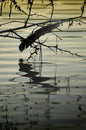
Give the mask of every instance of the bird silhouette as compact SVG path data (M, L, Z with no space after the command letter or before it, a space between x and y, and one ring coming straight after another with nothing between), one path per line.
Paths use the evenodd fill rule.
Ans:
M19 45L19 49L21 52L25 49L26 49L30 46L38 39L43 35L50 32L54 29L59 26L62 21L59 21L52 24L49 24L40 28L32 33L26 38L21 40L21 44Z

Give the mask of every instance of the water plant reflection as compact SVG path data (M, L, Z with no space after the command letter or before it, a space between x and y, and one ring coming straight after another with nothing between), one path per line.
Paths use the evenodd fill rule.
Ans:
M23 62L23 61L19 63L19 72L16 74L19 75L19 79L13 78L12 82L20 79L20 83L16 84L8 85L6 90L2 90L0 99L1 103L0 110L1 113L0 118L0 129L3 130L11 129L13 130L17 130L21 129L22 130L26 129L33 130L31 129L37 130L35 129L47 130L45 129L51 130L55 130L59 128L63 129L63 127L66 128L75 128L79 129L85 128L86 116L86 96L81 94L76 94L70 92L77 89L79 89L79 85L78 88L74 87L70 87L70 81L71 77L66 77L65 79L66 83L66 87L61 88L63 87L58 84L61 82L61 79L57 79L56 74L52 77L42 76L42 68L44 63L40 65L40 62L36 63L34 63L34 68L31 62ZM21 81L21 77L25 77L30 80L26 82ZM62 89L63 89L64 93L66 90L66 94L61 93ZM4 88L7 86L3 87Z
M28 80L29 78L29 82L25 82L23 83L30 84L36 84L34 85L39 86L44 89L45 92L39 92L42 93L46 93L47 92L48 94L48 91L53 92L58 92L56 91L60 89L56 86L58 85L55 85L53 82L53 84L46 82L52 80L55 82L57 82L53 80L56 80L56 77L53 77L41 76L42 65L39 61L38 65L39 63L39 72L34 69L34 71L32 66L31 63L26 62L28 63L20 62L19 65L19 71L20 71L22 75L19 76L27 77ZM22 72L25 72L27 74L22 74ZM36 63L35 64L36 66Z

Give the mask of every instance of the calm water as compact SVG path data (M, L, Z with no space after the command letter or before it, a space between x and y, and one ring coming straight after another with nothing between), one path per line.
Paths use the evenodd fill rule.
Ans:
M54 130L58 128L61 129L84 129L86 128L86 25L79 26L76 22L72 27L68 29L68 23L65 23L64 26L61 26L62 31L55 30L55 32L62 40L58 39L58 44L60 48L71 51L71 52L76 53L82 56L82 57L73 56L68 53L58 51L57 53L52 51L45 47L42 47L42 64L39 57L40 54L37 55L34 60L32 58L27 62L26 60L30 53L30 48L21 53L18 49L18 45L20 44L20 40L14 39L4 38L0 37L0 129L3 130L12 129L12 130L16 129L21 130ZM55 9L55 18L58 10L58 16L63 17L64 14L66 18L70 16L68 15L74 16L80 13L80 9L81 1L78 1L77 8L75 8L77 1L73 2L69 1L58 1L60 2L56 5L60 5L60 7ZM56 45L56 37L52 34L47 34L40 38L40 41L44 41L48 36L48 40L46 42L47 45ZM28 28L30 29L25 29L18 32L21 36L26 37L30 33L33 28ZM14 27L22 25L22 23L13 23L0 27L0 30L5 29L10 27ZM7 14L5 14L0 20L0 24L9 21ZM20 20L26 16L15 15L15 13L10 20L16 19ZM21 63L18 62L21 57L25 62ZM42 20L31 20L31 22L39 22ZM60 8L63 4L65 9ZM74 8L73 12L71 13L72 8ZM39 4L40 9L42 4ZM35 4L34 11L36 7ZM68 5L70 5L70 10ZM70 11L67 13L68 9Z

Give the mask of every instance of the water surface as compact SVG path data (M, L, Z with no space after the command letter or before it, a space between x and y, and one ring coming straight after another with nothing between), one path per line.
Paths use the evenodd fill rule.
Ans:
M54 130L58 128L63 129L63 128L68 129L86 129L86 25L84 24L80 26L76 23L68 29L68 23L65 23L64 26L61 26L62 31L55 30L55 32L62 40L58 39L58 44L60 48L71 51L72 52L81 55L81 57L76 56L72 56L71 54L65 52L61 53L60 51L54 52L45 47L42 47L42 64L40 58L40 53L36 56L34 60L32 58L27 62L26 60L30 53L30 48L21 53L18 49L18 45L20 44L20 40L14 39L4 38L0 37L0 130L7 129L18 129L25 130L23 129L32 130L37 129L46 130L46 129L50 130ZM70 14L74 16L78 14L80 13L80 9L81 1L78 1L77 8L75 8L77 1L63 1L63 0L58 3L60 7L55 9L56 15L58 11L60 17L62 17L65 13L65 17L69 17ZM56 37L51 34L47 34L40 38L41 41L44 41L48 36L48 40L46 42L47 45L52 45L56 44ZM19 32L19 34L26 38L33 28L30 29L25 29ZM12 23L2 27L5 29L10 27L14 27L22 25L22 23ZM0 24L9 21L6 14L0 20ZM40 19L32 20L30 22L40 22ZM19 18L23 21L20 15L13 15L18 17L13 19ZM18 62L21 57L25 62ZM74 8L74 15L71 12L72 8ZM39 3L40 9L42 4ZM36 9L36 3L34 9ZM64 6L64 8L59 8ZM70 5L70 10L68 5Z

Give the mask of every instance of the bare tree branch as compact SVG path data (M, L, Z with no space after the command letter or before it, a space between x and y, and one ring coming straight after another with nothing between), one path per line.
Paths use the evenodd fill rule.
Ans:
M84 0L83 4L81 8L81 12L80 16L64 19L59 19L53 20L52 17L53 19L54 9L54 0L49 0L49 4L45 5L47 6L50 5L52 7L51 11L51 15L50 19L47 20L47 21L35 23L31 23L30 24L29 19L31 15L37 15L38 17L38 14L32 14L32 9L34 2L34 0L27 0L29 8L29 10L28 14L23 10L21 8L16 1L17 0L0 0L1 4L1 14L3 13L2 10L3 6L5 6L7 1L8 2L10 3L10 8L9 17L11 16L12 12L12 8L15 7L15 9L19 9L17 10L25 14L26 16L27 14L27 19L22 22L20 21L11 21L4 23L0 24L0 28L3 29L1 28L7 24L10 24L14 22L19 22L24 24L18 27L13 28L13 27L3 30L0 31L0 37L6 37L15 39L19 39L21 42L21 44L19 46L19 50L22 51L25 49L27 49L29 46L33 48L34 50L34 51L30 53L30 57L31 57L38 52L39 48L37 45L44 46L55 52L55 51L59 50L61 53L66 52L72 55L79 56L81 56L76 53L72 53L71 51L62 49L58 47L57 40L58 37L61 41L61 39L58 35L53 32L54 31L52 30L57 28L62 24L66 22L68 22L68 28L72 26L75 21L80 25L85 24L86 24L85 20L84 22L83 20L85 19L86 21L86 17L84 17L85 8L86 4L86 0ZM47 33L52 33L56 38L56 45L54 46L50 46L45 44L47 40L46 38L43 43L39 41L39 38ZM33 29L30 35L29 35L25 38L20 35L17 31L28 28L29 28L32 27L34 28ZM39 16L45 17L47 16L40 15ZM44 1L45 0L42 0L42 4ZM60 28L59 31L61 31ZM34 44L35 42L36 44L36 45ZM34 29L35 28L36 26L36 29Z

